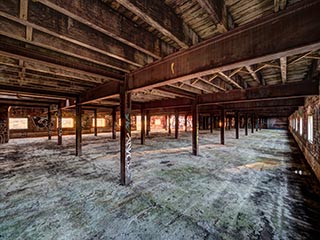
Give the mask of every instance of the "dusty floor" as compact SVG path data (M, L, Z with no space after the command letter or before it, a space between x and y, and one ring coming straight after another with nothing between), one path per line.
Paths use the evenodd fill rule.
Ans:
M203 131L200 135L200 157L191 156L191 134L183 132L179 141L162 133L153 134L146 141L146 146L141 146L138 138L134 139L132 171L134 183L129 187L119 186L119 144L117 140L110 140L110 134L104 134L97 137L87 135L83 137L83 157L74 157L74 137L64 137L63 146L56 146L56 139L49 141L45 138L11 140L9 144L0 145L0 239L189 239L314 239L320 236L320 185L307 167L293 140L286 131L263 130L245 137L242 131L240 140L234 139L234 132L226 131L226 146L219 145L219 131L212 134Z

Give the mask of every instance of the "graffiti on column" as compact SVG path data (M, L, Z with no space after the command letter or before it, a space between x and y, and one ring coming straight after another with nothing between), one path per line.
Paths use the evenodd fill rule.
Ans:
M130 114L126 113L125 116L125 123L126 137L125 154L125 169L127 181L130 182L131 180L130 163L131 165L131 150L132 146L131 133L130 118Z
M0 120L0 144L2 144L7 143L9 139L8 138L8 134L7 121L5 120Z

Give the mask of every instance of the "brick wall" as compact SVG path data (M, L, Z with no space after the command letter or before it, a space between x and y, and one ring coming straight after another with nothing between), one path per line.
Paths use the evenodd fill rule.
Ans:
M294 137L298 144L301 150L304 154L309 164L313 170L320 182L320 96L315 96L313 97L309 97L305 99L305 106L301 107L294 113L289 117L289 121L298 120L302 117L303 121L303 132L300 136L299 129L299 123L298 125L298 129L294 129L294 126L290 126L289 128ZM308 116L313 116L313 139L312 144L308 139Z
M8 122L8 106L4 105L0 105L0 144L3 144L8 142L9 140L9 134L8 127L9 129Z

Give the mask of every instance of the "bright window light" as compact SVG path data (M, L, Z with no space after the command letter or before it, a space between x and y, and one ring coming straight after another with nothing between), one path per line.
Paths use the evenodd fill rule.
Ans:
M313 116L308 116L308 140L311 144L313 141Z
M9 128L10 130L21 129L28 129L28 118L9 118Z

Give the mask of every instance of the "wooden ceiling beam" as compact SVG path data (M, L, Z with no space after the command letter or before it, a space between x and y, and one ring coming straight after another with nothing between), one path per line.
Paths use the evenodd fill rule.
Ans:
M93 0L89 1L85 0L72 1L66 0L38 0L36 1L75 20L86 25L123 43L155 58L158 59L171 53L173 51L163 52L162 51L170 49L169 47L162 48L163 42L158 38L146 30L136 25L131 21L113 10L100 0Z
M201 7L207 12L209 16L217 26L218 31L221 33L227 32L228 30L228 21L226 5L224 0L217 0L213 1L207 0L196 0Z
M0 55L6 56L8 57L36 63L51 67L57 68L68 71L86 75L102 79L104 81L114 81L119 82L123 81L123 76L109 72L105 70L90 66L80 63L75 64L71 62L69 62L64 59L57 57L50 57L44 54L38 52L31 49L27 49L23 47L19 47L15 45L9 44L3 42L0 46Z
M224 92L227 90L221 87L216 84L213 83L209 80L207 80L203 77L201 77L197 78L209 85L220 91L224 91Z
M112 69L123 72L128 72L144 65L148 63L148 60L141 57L136 59L141 59L140 64L139 64L134 61L134 57L130 60L120 57L114 53L110 54L104 50L88 45L64 36L63 34L58 34L36 26L30 27L25 21L12 17L7 14L0 11L0 16L4 15L9 18L0 18L0 22L1 24L5 23L9 27L5 27L0 30L0 34L4 36L50 50L83 60L95 63L106 67ZM117 49L118 45L113 45L109 46L105 43L101 44L102 38L97 40L97 35L93 34L96 38L90 36L90 31L83 31L87 36L83 35L82 39L86 39L89 42L94 42L101 47L113 49ZM21 34L17 34L22 25L22 27L26 28L26 36L21 36ZM123 55L126 50L130 53L130 48L118 49ZM135 56L135 54L128 54L128 56L132 55ZM74 32L79 32L79 30L74 30ZM62 27L58 27L55 29L59 29ZM28 29L32 29L32 31L28 31ZM59 22L58 20L53 22ZM81 39L79 36L78 39Z
M9 86L1 84L0 83L0 87L1 91L5 91L13 93L25 93L38 96L44 95L42 96L48 96L67 97L65 98L69 97L73 98L78 96L78 94L74 94L69 92L66 90L65 92L55 91L44 90L26 87L16 86Z
M198 41L194 42L194 38L199 39L197 35L183 23L182 19L178 17L168 5L166 5L164 1L156 1L134 0L115 0L120 4L136 15L152 27L158 31L162 34L175 42L179 47L183 48L187 48Z
M183 90L179 88L170 86L168 85L169 86L164 86L157 88L159 89L166 92L169 92L173 94L178 97L182 97L191 99L195 99L196 95L188 92L188 91Z
M151 64L141 69L132 72L128 77L128 89L131 90L156 87L172 83L234 69L243 66L255 64L272 60L283 57L301 53L320 48L320 22L317 15L320 11L320 1L309 1L298 3L277 14L272 14L230 31L208 40L195 46L190 49L178 52L159 61ZM259 46L258 52L255 46ZM278 24L271 24L276 21Z
M245 67L253 79L255 81L259 84L261 84L261 81L256 73L252 68L252 67L248 65L246 66Z
M202 105L219 104L235 102L243 102L263 100L268 99L268 100L277 99L285 99L301 97L316 95L320 94L319 81L307 82L302 81L283 85L278 85L262 86L254 88L249 88L244 90L240 89L237 89L229 91L228 94L220 93L211 94L207 94L199 96L199 104Z
M243 87L241 86L236 82L228 76L222 72L219 72L219 74L223 80L234 86L235 86L240 89L243 89Z

